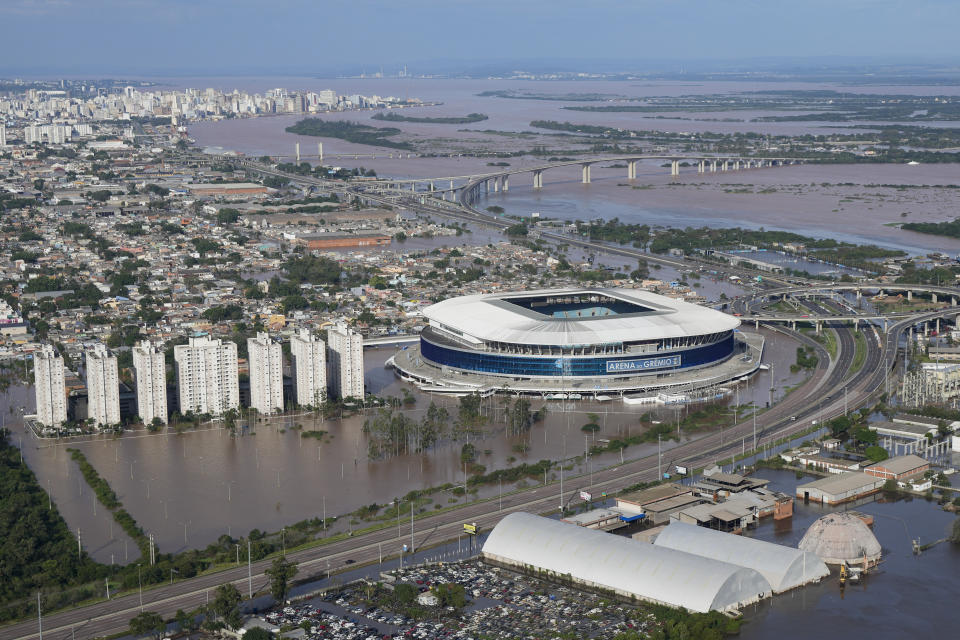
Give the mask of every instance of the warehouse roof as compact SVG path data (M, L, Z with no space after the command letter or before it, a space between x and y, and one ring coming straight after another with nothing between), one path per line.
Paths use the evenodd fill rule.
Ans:
M911 454L898 456L883 461L875 463L866 468L884 469L897 475L910 472L925 466L929 465L928 461L918 456Z
M648 341L719 333L739 327L738 319L722 312L637 289L610 288L587 288L470 295L448 299L423 309L424 316L443 326L484 341L518 344L545 344L590 345ZM582 309L583 313L557 310L564 305L556 300L579 300L586 304L599 299L594 307Z
M517 512L507 516L493 529L483 547L484 558L511 565L543 570L560 575L568 575L575 580L646 600L700 612L735 609L769 595L771 591L770 583L757 571L697 555L656 546L526 513Z
M702 527L678 521L673 521L658 536L653 545L687 552L755 570L767 579L775 593L786 591L811 581L818 580L830 574L828 568L815 554L784 546Z
M815 489L830 494L840 494L856 490L873 485L883 484L877 478L866 474L862 472L843 472L845 473L831 475L802 485L798 485L797 490L799 494L805 490Z

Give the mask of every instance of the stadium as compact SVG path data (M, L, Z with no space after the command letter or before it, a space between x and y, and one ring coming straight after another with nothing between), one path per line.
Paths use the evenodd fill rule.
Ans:
M390 362L402 376L432 391L508 390L526 393L624 391L660 388L709 380L712 384L744 374L744 366L727 367L731 372L716 370L729 361L759 363L759 357L738 333L739 319L721 312L638 289L575 288L473 295L449 299L423 309L427 325L420 334L419 347L396 355Z

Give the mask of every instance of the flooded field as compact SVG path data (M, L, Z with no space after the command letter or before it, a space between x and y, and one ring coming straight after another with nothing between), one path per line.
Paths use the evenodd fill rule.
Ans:
M275 530L305 518L340 515L374 502L385 503L412 490L465 481L460 452L465 441L447 442L427 452L374 460L368 458L366 437L362 432L365 415L325 421L306 414L274 419L236 437L215 424L181 434L132 432L122 437L77 438L70 441L39 441L15 427L14 442L22 443L23 455L74 530L79 528L86 547L98 560L122 562L137 555L135 546L127 541L82 479L65 448L77 447L115 490L124 506L147 531L153 533L162 551L204 546L222 534L244 535L252 529ZM569 402L532 400L534 410L546 404L548 417L523 436L505 436L503 404L495 397L484 402L484 411L490 418L485 437L469 440L478 450L477 462L489 471L543 459L568 459L574 466L568 473L584 473L617 463L621 456L614 452L592 458L588 467L576 458L599 439L640 434L639 417L651 410L660 421L673 423L701 406L671 407L626 406L618 400ZM457 399L426 395L400 382L382 365L394 350L379 348L366 351L367 380L372 394L400 396L404 386L418 398L415 406L404 410L418 420L432 400L456 417ZM763 405L769 396L773 373L776 399L804 377L784 370L762 371L723 402ZM765 361L792 362L796 344L768 333ZM640 458L656 451L656 442L625 449L624 459ZM579 428L591 420L594 413L601 431L587 435ZM464 500L451 494L438 494L434 502L446 504ZM32 393L21 389L15 396L32 410ZM322 440L300 435L313 429L329 432ZM478 495L496 495L497 485L481 488ZM667 452L674 442L664 442L663 451Z

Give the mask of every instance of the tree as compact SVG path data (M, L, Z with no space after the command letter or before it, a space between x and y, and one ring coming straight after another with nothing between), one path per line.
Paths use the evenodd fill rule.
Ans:
M452 583L438 585L436 589L436 594L440 602L441 606L448 607L452 607L460 609L466 606L466 597L464 587L458 584Z
M889 455L887 451L881 447L877 446L870 446L865 449L865 454L872 462L880 462L887 459Z
M247 630L243 636L243 640L274 640L274 636L268 631L260 627L254 627Z
M281 556L273 560L272 567L268 569L264 572L270 577L271 589L271 594L277 602L282 602L289 591L289 581L296 575L298 570L296 563L288 562L285 556Z
M184 631L195 629L196 623L195 618L181 609L178 609L175 615L175 620L179 630Z
M156 637L160 635L165 629L165 624L162 617L158 614L154 612L142 612L130 620L130 630L131 634L136 636L149 635Z
M226 625L233 629L237 629L243 624L240 616L239 607L242 597L236 586L230 583L217 586L214 599L209 608L218 616L223 619Z

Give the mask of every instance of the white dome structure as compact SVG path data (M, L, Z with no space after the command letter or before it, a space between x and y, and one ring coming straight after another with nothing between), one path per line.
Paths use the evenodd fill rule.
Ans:
M881 545L864 521L853 513L839 512L823 516L813 523L799 543L799 549L812 552L827 564L859 564L866 560L870 565L878 562L881 556Z

